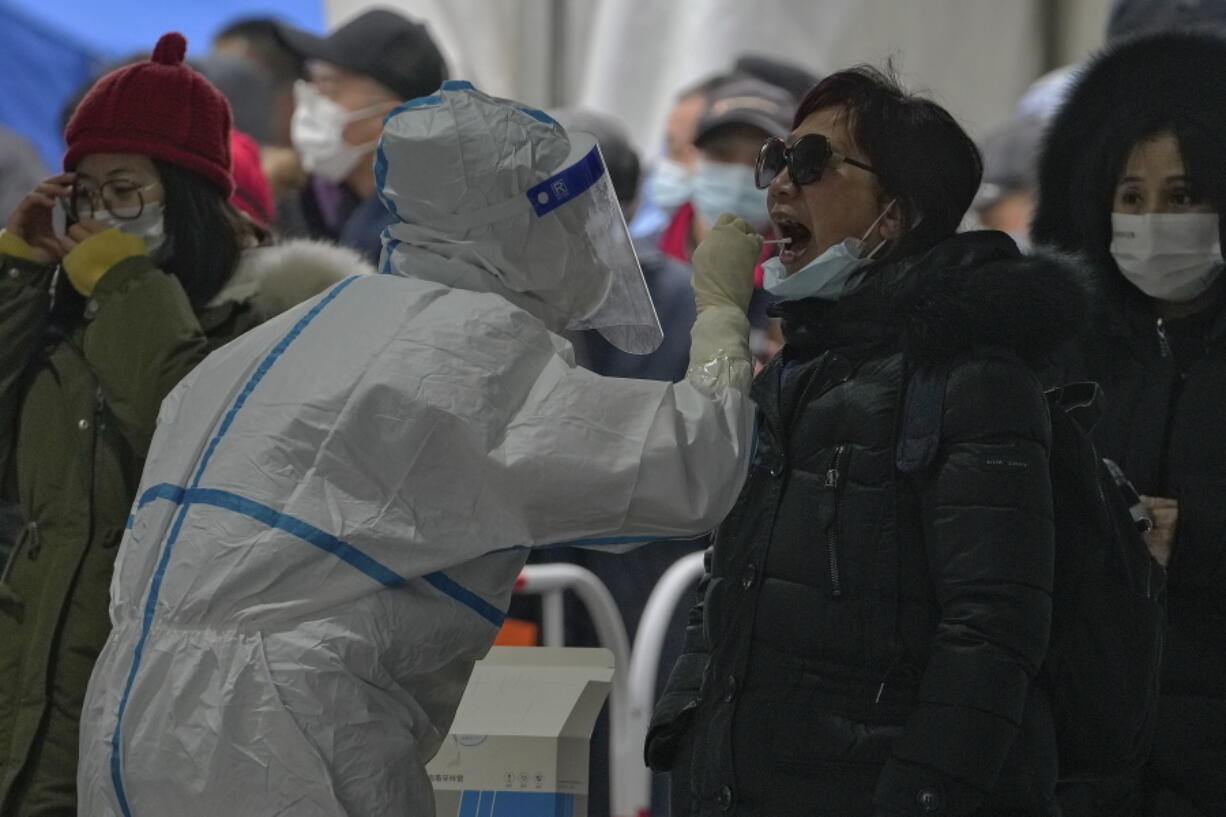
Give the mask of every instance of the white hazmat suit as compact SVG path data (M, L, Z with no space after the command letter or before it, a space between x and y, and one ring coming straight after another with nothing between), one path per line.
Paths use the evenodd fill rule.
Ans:
M731 300L710 289L696 331L693 382L673 384L603 378L577 367L559 330L594 325L630 347L650 348L658 329L649 301L636 300L642 273L619 280L608 232L626 228L576 185L575 167L585 166L594 192L602 170L590 157L576 164L570 138L546 115L480 94L466 83L448 83L437 95L406 103L388 117L375 164L380 193L401 222L386 232L382 275L353 278L224 347L201 364L166 398L114 574L111 603L112 634L95 668L81 722L80 813L92 817L343 817L432 815L434 802L424 767L446 733L474 663L491 647L528 548L568 543L611 545L706 532L731 508L746 472L752 425L745 324ZM742 236L747 279L757 243ZM559 199L548 207L534 187L546 182ZM593 236L591 219L607 220Z

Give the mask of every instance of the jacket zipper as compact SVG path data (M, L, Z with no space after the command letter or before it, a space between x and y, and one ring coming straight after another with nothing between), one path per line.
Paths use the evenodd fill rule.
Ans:
M1169 489L1169 457L1174 428L1175 417L1182 394L1187 375L1174 358L1172 348L1169 342L1164 321L1161 317L1155 321L1161 355L1172 364L1174 375L1167 403L1167 415L1158 465L1159 478L1164 489Z
M839 557L838 513L839 493L843 478L844 459L847 449L847 445L838 445L835 450L831 468L827 471L825 483L826 488L834 491L835 512L827 532L827 552L829 573L831 581L831 593L833 597L838 598L842 596L841 579L841 571Z
M1156 322L1156 328L1160 350L1162 357L1169 360L1173 359L1172 349L1169 342L1163 318L1158 318Z

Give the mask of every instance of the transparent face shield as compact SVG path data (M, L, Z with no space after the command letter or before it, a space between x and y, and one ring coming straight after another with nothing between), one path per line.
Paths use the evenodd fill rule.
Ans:
M658 348L662 340L662 329L606 166L595 140L590 134L574 132L570 134L571 153L560 171L525 192L538 218L565 218L570 229L584 237L597 269L590 272L604 274L608 280L605 296L596 308L584 317L571 321L570 330L595 330L618 349L631 354L649 354Z

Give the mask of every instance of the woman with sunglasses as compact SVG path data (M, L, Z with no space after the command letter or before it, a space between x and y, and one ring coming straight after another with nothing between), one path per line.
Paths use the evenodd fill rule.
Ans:
M1222 248L1223 215L1226 211L1226 115L1217 80L1226 73L1226 39L1211 34L1173 33L1132 40L1105 52L1081 70L1048 134L1040 164L1039 200L1032 232L1036 242L1082 256L1099 298L1085 332L1063 354L1053 380L1094 380L1104 388L1104 412L1092 435L1101 454L1118 462L1143 495L1155 527L1148 540L1152 555L1167 568L1167 616L1157 708L1152 720L1153 750L1146 769L1121 771L1119 779L1098 785L1082 809L1065 808L1070 815L1218 815L1226 805L1226 440L1221 421L1226 399L1226 279ZM1141 632L1140 622L1120 622Z
M0 496L21 505L25 528L0 577L0 815L74 816L79 712L95 659L109 632L108 594L115 551L124 529L163 396L214 348L364 266L355 254L313 243L260 248L262 234L226 201L233 189L229 154L230 111L220 92L182 62L186 45L180 34L167 34L148 61L126 66L100 79L81 102L66 129L65 171L39 185L12 214L0 236ZM67 230L56 230L57 208L65 215Z
M1007 235L991 232L956 234L980 181L981 163L973 142L942 107L906 92L876 68L860 67L831 75L801 102L789 139L767 141L758 159L757 184L768 188L771 220L789 242L769 273L768 287L779 296L786 344L753 383L760 422L755 461L738 503L718 531L682 655L655 712L646 752L652 767L672 771L673 815L827 815L1054 815L1054 730L1044 693L1033 680L1047 650L1054 543L1048 464L1049 418L1035 366L1076 328L1085 298L1066 271L1046 261L1023 258ZM938 428L939 446L918 470L900 433L903 407L914 388L922 405L944 407L924 421Z

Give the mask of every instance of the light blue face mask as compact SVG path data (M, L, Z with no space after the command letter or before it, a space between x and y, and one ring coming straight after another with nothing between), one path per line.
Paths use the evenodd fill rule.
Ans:
M754 179L754 168L745 165L719 162L702 162L693 178L693 204L698 213L709 225L713 225L722 213L730 213L745 220L757 231L764 231L770 224L767 208L767 191L757 189Z
M856 288L862 279L856 273L873 258L886 242L880 242L868 255L864 254L865 242L896 202L891 201L861 238L850 237L829 248L790 276L777 256L763 263L764 287L770 293L786 300L813 298L836 301Z
M693 173L688 166L662 156L657 163L648 181L648 192L653 203L670 216L680 207L691 200L693 193Z

